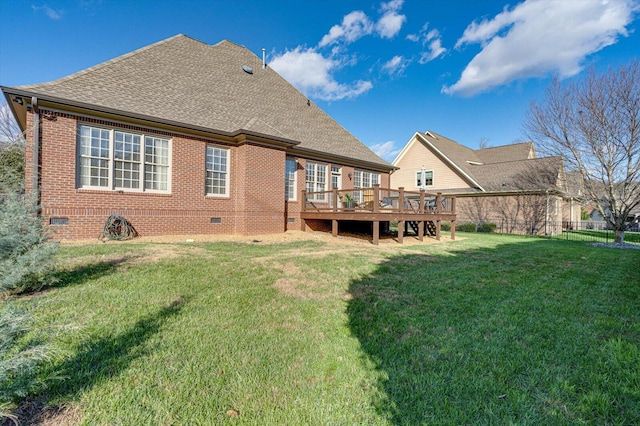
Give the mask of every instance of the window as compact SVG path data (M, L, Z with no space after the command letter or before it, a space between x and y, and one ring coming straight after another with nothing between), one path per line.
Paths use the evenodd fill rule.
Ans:
M79 188L113 189L118 190L169 192L170 140L158 137L85 125L79 127L78 170ZM141 152L142 146L144 140L144 156Z
M306 192L315 192L326 191L327 179L327 166L319 163L307 162L306 165ZM326 194L315 194L307 198L312 200L323 201L326 199Z
M332 166L331 169L331 189L341 189L341 169L340 167Z
M297 164L296 160L288 158L286 159L285 180L285 200L296 200L296 178Z
M354 170L354 189L361 188L372 188L374 184L379 184L380 179L380 175L377 173L367 172L369 171ZM371 194L371 191L354 191L353 197L358 203L362 203L366 201L371 201L367 199ZM366 196L365 192L370 193Z
M433 171L425 171L425 185L428 186L433 186ZM417 171L419 172L416 172L416 187L420 188L421 186L421 171Z
M380 180L380 175L376 173L368 172L366 171L354 170L354 188L369 188L376 184L379 184Z
M229 150L211 145L207 145L206 149L205 184L205 189L206 195L224 196L228 196L229 181L228 177L229 165Z

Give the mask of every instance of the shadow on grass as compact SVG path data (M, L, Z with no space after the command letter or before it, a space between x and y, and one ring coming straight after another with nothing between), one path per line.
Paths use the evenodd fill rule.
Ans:
M120 266L128 263L135 259L130 256L120 258L106 261L95 262L78 266L70 269L61 269L53 270L45 274L43 278L38 279L39 285L34 284L27 286L26 290L16 293L16 296L20 297L36 295L43 292L53 289L79 285L91 280L97 279L104 276L107 276L115 272Z
M146 355L149 351L144 348L144 343L155 334L159 332L164 322L179 313L186 300L182 297L177 297L168 305L156 311L141 318L126 331L117 335L101 337L87 341L75 355L52 367L51 372L60 379L50 381L50 385L44 394L30 398L12 413L20 420L21 425L34 425L39 424L44 420L49 421L59 413L65 414L63 408L48 405L48 401L54 398L61 398L67 400L103 381L111 379L127 369L133 360Z
M640 289L634 284L620 285L633 277L636 283L640 281L640 272L614 255L583 245L568 246L564 243L532 240L522 243L507 243L490 249L458 251L446 254L396 256L381 264L370 274L349 284L351 297L347 308L350 330L359 341L367 363L375 365L377 396L373 403L379 414L393 424L567 424L571 423L630 424L640 420L640 383L635 378L640 368L640 333L630 325L640 322ZM606 266L610 280L605 283L601 274ZM623 254L633 260L635 253L630 252Z

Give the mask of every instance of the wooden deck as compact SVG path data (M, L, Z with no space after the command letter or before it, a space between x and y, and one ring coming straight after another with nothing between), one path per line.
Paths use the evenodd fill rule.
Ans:
M422 191L406 191L402 188L397 189L383 188L376 184L372 188L348 190L337 190L318 192L302 191L301 229L306 230L306 220L331 221L332 236L338 236L338 225L340 221L372 222L372 242L377 246L380 236L380 224L385 222L398 221L398 242L402 243L407 227L411 226L417 234L419 240L423 241L425 233L429 233L440 241L441 221L451 222L451 238L455 240L455 223L456 219L455 196L444 196L440 193L433 194Z

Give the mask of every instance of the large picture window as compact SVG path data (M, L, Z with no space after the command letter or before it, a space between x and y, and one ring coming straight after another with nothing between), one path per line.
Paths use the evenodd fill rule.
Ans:
M296 200L296 177L297 163L295 159L286 158L285 181L285 199L291 201Z
M81 125L79 129L78 162L78 179L80 188L88 188L116 190L169 192L170 176L170 139L117 130L85 125ZM144 149L141 145L144 140Z
M229 151L230 150L210 145L208 145L206 149L206 195L227 196L229 192L229 180L228 176L229 170Z
M306 188L307 192L315 192L326 191L327 183L327 165L318 163L308 162L306 164ZM315 194L308 199L319 201L324 201L326 198L326 194Z

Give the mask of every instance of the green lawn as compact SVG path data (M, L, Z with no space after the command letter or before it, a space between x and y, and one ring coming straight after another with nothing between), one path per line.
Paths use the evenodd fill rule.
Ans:
M49 380L47 389L28 398L48 407L48 415L80 419L83 425L145 425L274 424L290 425L521 424L640 424L640 250L597 248L585 243L499 235L458 233L459 241L436 244L406 246L336 245L310 241L281 244L203 243L153 245L122 243L62 248L56 285L19 302L31 307L39 327L67 327L53 339L59 354L41 375L57 374L65 379Z

